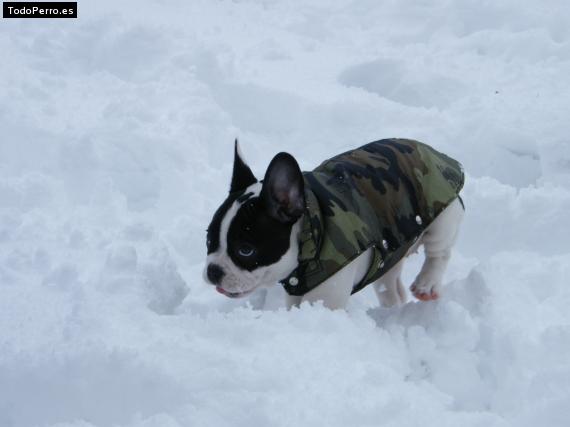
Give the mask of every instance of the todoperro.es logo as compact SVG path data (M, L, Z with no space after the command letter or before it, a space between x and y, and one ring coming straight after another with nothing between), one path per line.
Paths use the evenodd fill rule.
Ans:
M3 4L3 18L77 18L77 2L17 2L5 1Z

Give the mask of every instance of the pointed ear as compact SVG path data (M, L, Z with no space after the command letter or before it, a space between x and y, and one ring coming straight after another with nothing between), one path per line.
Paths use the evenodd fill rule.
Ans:
M243 190L249 186L257 182L257 180L249 167L244 161L240 151L238 142L237 137L235 141L234 157L234 161L231 185L230 188L230 193L236 191Z
M283 223L291 223L296 221L303 213L305 205L304 188L304 182L302 173L295 159L289 153L279 153L272 160L266 172L260 196L269 215L273 218Z

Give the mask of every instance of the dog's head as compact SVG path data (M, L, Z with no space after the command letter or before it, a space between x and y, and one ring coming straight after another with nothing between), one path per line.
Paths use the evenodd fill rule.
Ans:
M205 280L216 287L219 292L229 297L239 297L247 295L260 286L272 285L287 276L297 265L299 220L303 214L305 205L303 175L295 159L288 153L278 153L270 163L262 183L258 181L242 157L236 139L233 172L229 195L215 213L207 231L207 258L204 274Z

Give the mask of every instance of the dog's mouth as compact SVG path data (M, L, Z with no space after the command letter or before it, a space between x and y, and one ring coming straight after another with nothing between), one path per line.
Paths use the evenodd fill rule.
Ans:
M226 290L219 286L216 286L216 290L220 293L228 297L233 298L240 298L245 296L249 294L253 291L253 289L248 291L242 292L230 292Z

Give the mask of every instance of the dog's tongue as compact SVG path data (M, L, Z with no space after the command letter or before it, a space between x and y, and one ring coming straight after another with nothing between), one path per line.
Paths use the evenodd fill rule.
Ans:
M234 293L227 291L222 288L218 286L217 285L216 289L218 292L228 297L233 298L238 298L247 295L247 292L239 293Z
M226 291L222 288L220 287L216 287L216 290L220 293L224 295L232 298L236 298L240 296L242 295L239 293L234 293Z

